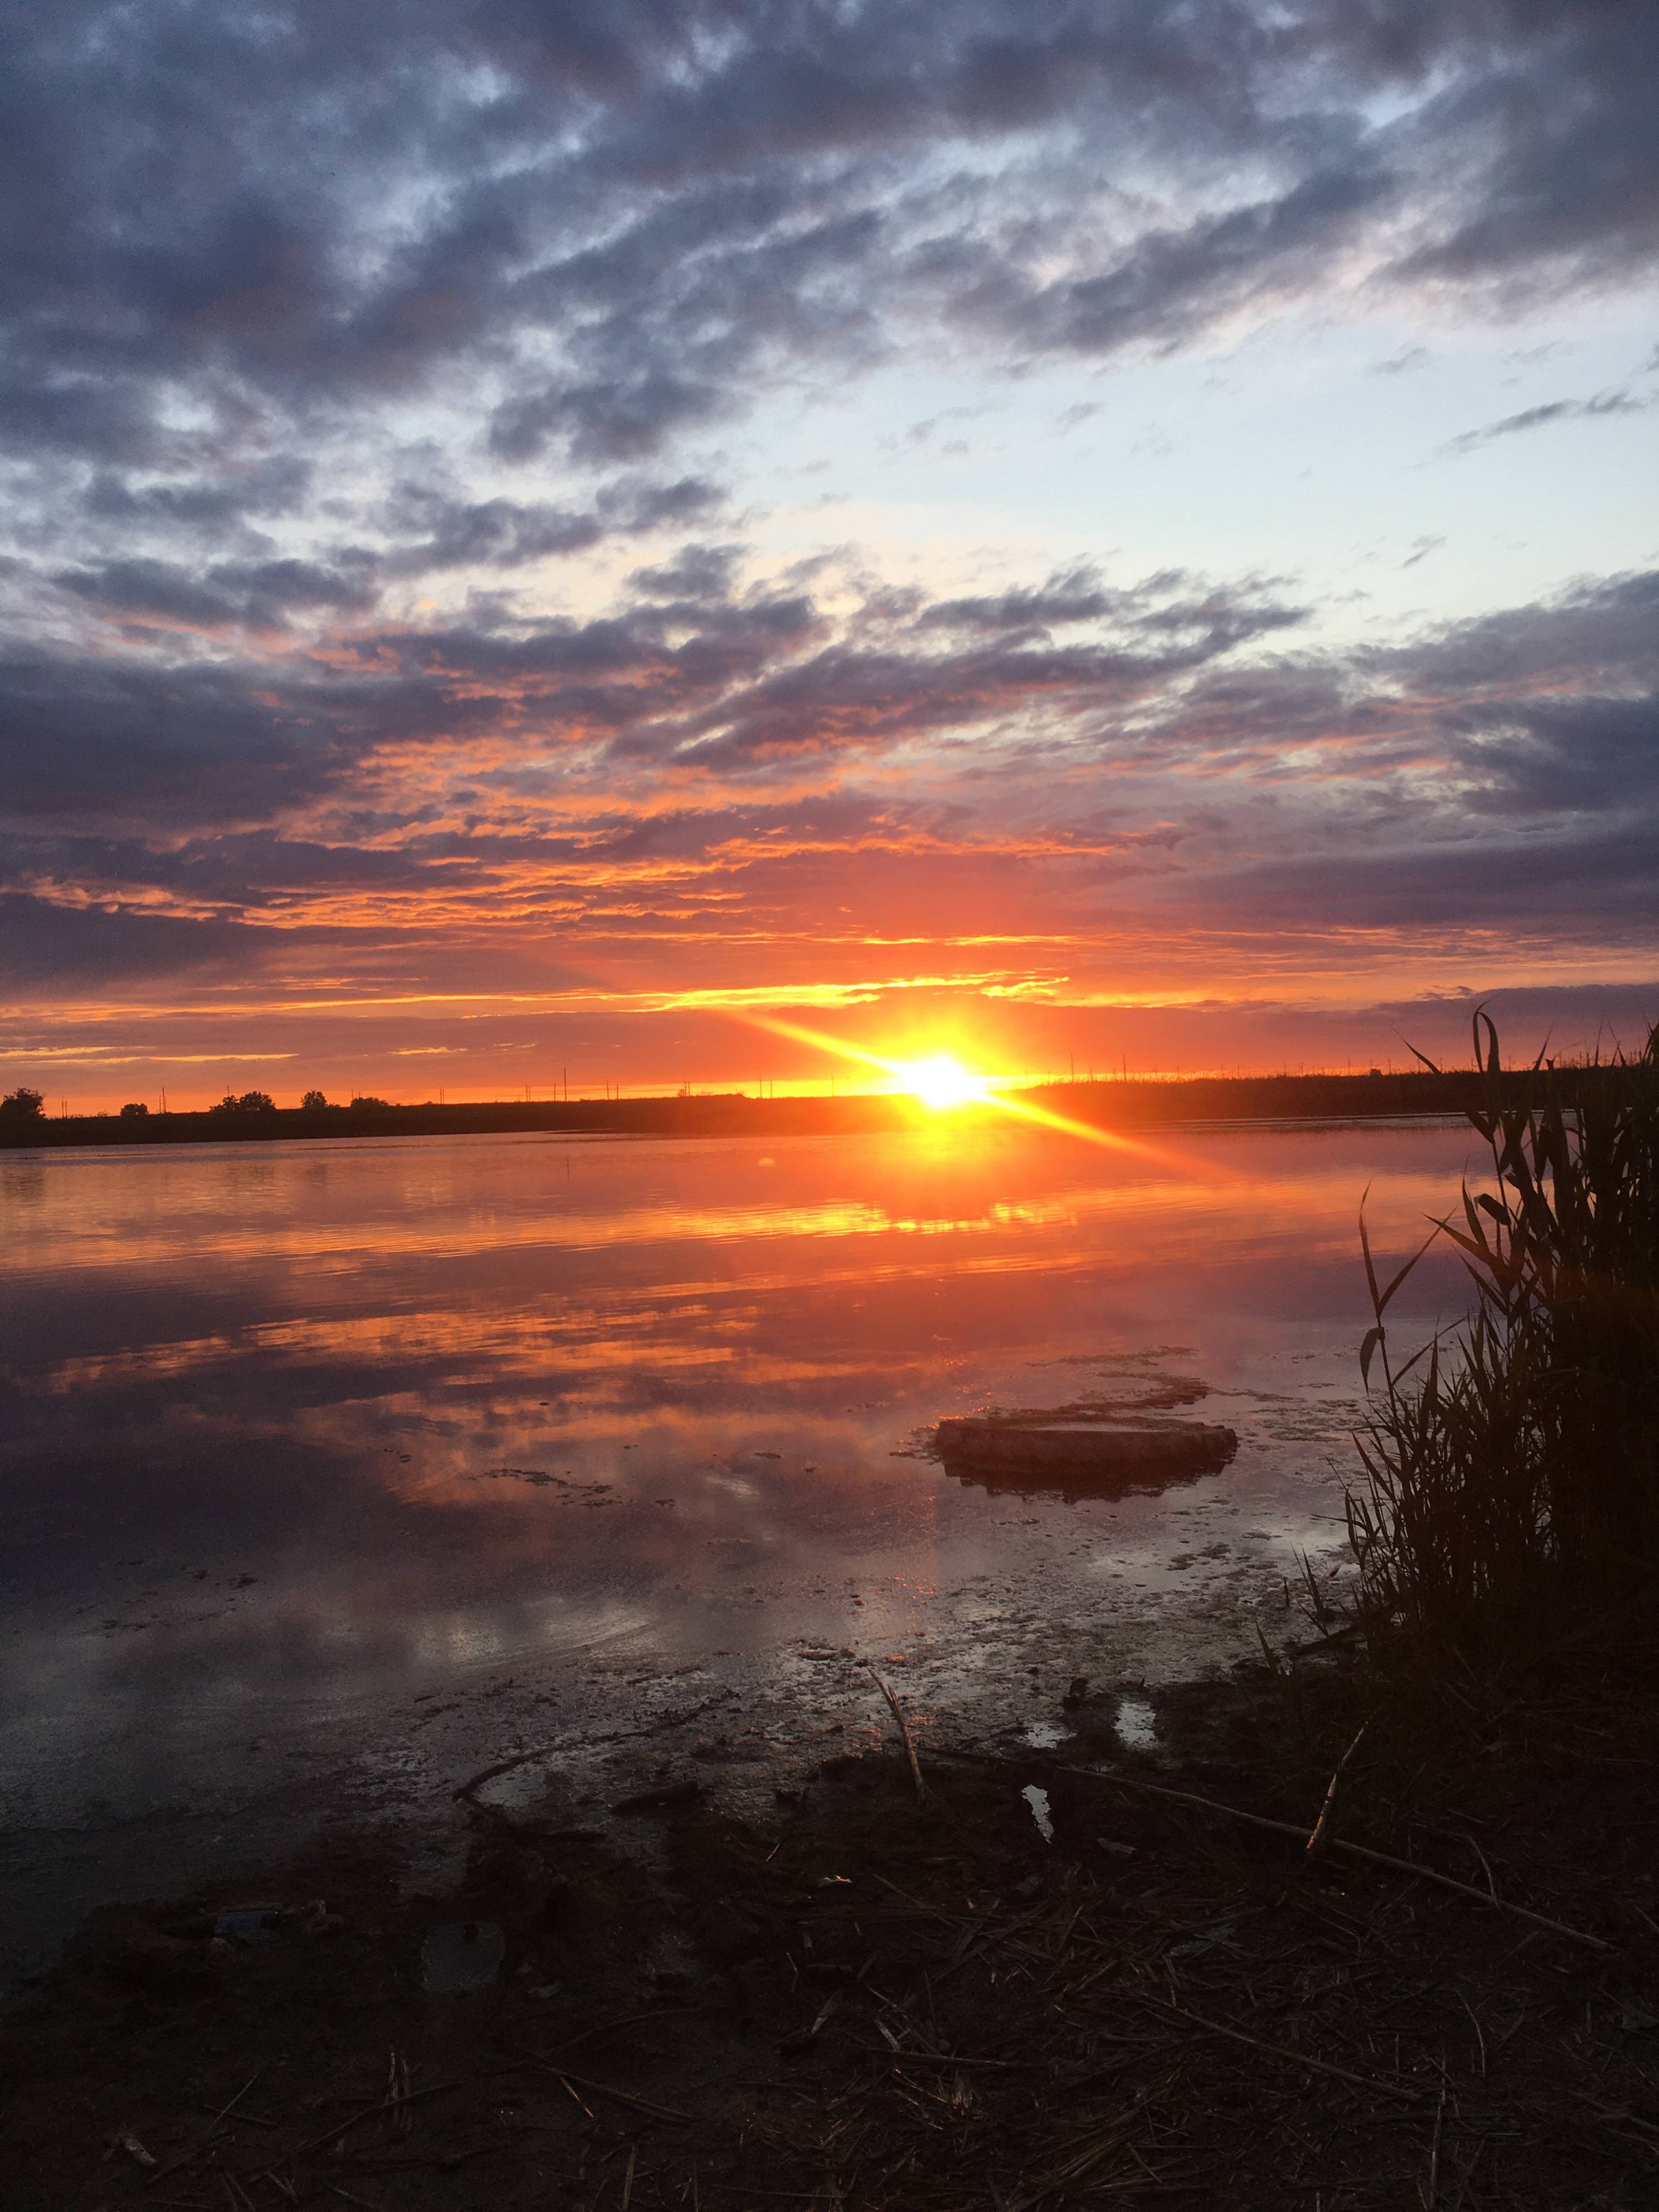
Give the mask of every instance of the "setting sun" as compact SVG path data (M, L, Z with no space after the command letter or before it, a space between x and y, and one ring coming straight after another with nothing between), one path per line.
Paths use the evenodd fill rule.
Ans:
M982 1100L985 1096L985 1079L969 1073L947 1055L938 1055L911 1065L904 1070L905 1087L925 1103L934 1109L945 1109Z

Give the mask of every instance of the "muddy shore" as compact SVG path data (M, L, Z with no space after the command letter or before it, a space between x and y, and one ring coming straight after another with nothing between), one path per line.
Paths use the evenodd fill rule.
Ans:
M1033 1682L1024 1720L970 1740L921 1739L921 1795L893 1726L774 1769L744 1744L740 1716L668 1752L628 1795L596 1806L552 1762L526 1759L451 1801L465 1847L445 1886L424 1889L371 1823L178 1893L97 1911L0 2031L12 2202L36 2209L346 2203L393 2212L532 2206L994 2206L1005 2212L1129 2197L1208 2206L1646 2205L1659 2167L1659 1879L1654 1857L1659 1714L1651 1698L1600 1686L1594 1669L1520 1701L1470 1686L1385 1705L1340 1646L1297 1654L1283 1635L1265 1666L1186 1686ZM1361 1717L1368 1731L1343 1774L1328 1833L1412 1863L1422 1875L1303 1843ZM1169 1787L1289 1825L1291 1836L1152 1793ZM1157 1745L1133 1749L1123 1719L1152 1711Z

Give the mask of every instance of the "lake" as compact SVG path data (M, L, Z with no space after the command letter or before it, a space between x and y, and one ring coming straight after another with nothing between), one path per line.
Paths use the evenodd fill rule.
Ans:
M1339 1559L1367 1309L1356 1224L1363 1191L1376 1244L1397 1256L1479 1167L1478 1142L1462 1122L1182 1128L1121 1147L941 1117L924 1133L770 1142L512 1137L373 1139L0 1154L0 1830L11 1909L0 1953L13 1967L112 1888L166 1889L206 1858L332 1820L423 1821L470 1773L527 1747L556 1746L576 1803L602 1799L621 1742L651 1774L692 1756L732 1781L881 1733L873 1661L927 1725L1051 1717L1073 1672L1134 1685L1222 1662L1254 1643L1255 1621L1297 1631L1290 1584ZM1085 1499L958 1479L927 1455L927 1430L943 1413L1081 1404L1166 1407L1236 1429L1240 1449L1224 1473L1118 1498ZM1461 1272L1431 1254L1401 1301L1403 1338L1462 1310Z

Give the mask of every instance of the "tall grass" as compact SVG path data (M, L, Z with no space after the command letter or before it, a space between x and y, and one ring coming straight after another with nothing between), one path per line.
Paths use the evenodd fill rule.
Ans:
M1494 1188L1462 1196L1462 1213L1436 1226L1462 1250L1476 1295L1465 1323L1396 1365L1390 1354L1386 1312L1422 1251L1381 1287L1361 1224L1374 1320L1361 1352L1370 1410L1357 1439L1365 1481L1347 1500L1347 1527L1358 1567L1357 1612L1370 1638L1431 1652L1451 1646L1472 1662L1511 1660L1659 1595L1659 1028L1639 1056L1559 1071L1541 1060L1519 1073L1503 1068L1496 1027L1478 1012L1474 1040L1484 1101L1468 1116L1492 1149Z

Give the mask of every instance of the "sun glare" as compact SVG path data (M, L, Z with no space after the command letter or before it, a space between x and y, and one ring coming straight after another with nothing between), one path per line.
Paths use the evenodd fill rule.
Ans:
M971 1074L947 1055L938 1055L911 1065L904 1070L904 1086L931 1109L942 1110L982 1100L986 1095L984 1079Z

